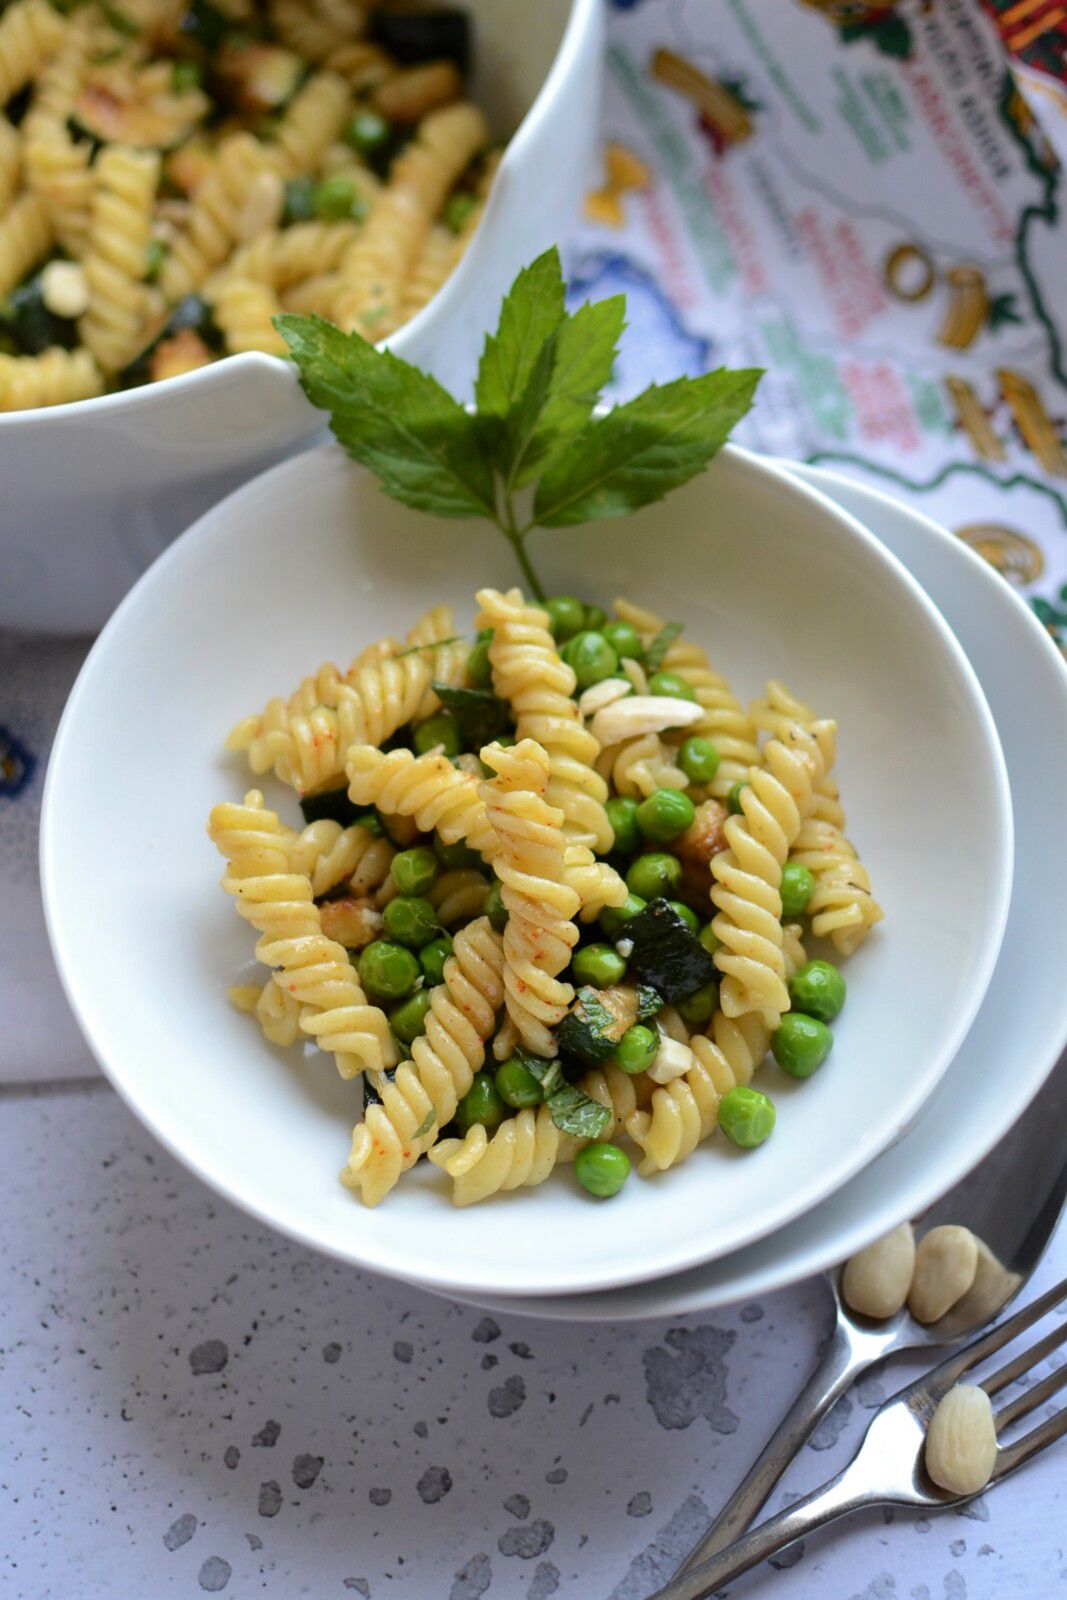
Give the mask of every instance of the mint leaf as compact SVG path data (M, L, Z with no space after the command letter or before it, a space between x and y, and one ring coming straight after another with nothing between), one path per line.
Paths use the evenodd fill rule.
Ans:
M648 677L660 670L667 652L674 640L682 633L684 625L679 622L668 622L655 636L646 650L643 664Z
M435 1123L437 1119L437 1111L431 1106L423 1121L411 1136L413 1140L418 1140L428 1133Z
M431 688L455 719L463 748L476 751L512 728L507 704L488 690L462 688L434 680Z
M664 386L653 385L634 399L587 425L539 480L534 501L534 521L545 527L563 527L626 513L660 499L701 471L727 438L733 426L749 409L761 373L758 369L720 370L692 379L684 377Z
M484 453L476 421L432 377L354 334L345 334L321 318L284 314L274 320L296 360L304 390L313 403L330 413L332 431L351 456L374 472L389 495L409 506L445 517L496 517L492 468Z
M640 984L637 987L637 998L638 1004L637 1021L643 1023L656 1014L663 1008L664 1002L662 997L656 989L650 985Z
M533 481L552 459L557 458L573 436L586 424L611 374L619 338L625 326L625 296L619 295L597 302L589 302L565 318L555 337L554 360L549 384L535 433L523 451L515 482L520 488Z
M503 302L496 333L487 336L480 361L475 390L479 418L488 437L498 445L505 427L525 392L543 346L564 319L564 287L558 250L554 246L521 272Z
M541 1085L547 1100L566 1086L561 1066L557 1060L544 1058L530 1054L520 1049L515 1052Z
M594 1100L576 1085L568 1085L550 1096L546 1102L553 1122L561 1132L582 1138L597 1139L611 1126L613 1119L612 1111Z

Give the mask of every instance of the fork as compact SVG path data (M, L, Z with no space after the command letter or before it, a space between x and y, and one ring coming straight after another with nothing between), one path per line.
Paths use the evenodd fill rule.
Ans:
M956 1495L935 1485L925 1472L923 1454L926 1432L938 1404L961 1377L1030 1328L1067 1297L1066 1278L1036 1300L957 1352L885 1402L874 1416L851 1463L829 1481L700 1564L677 1575L648 1600L707 1600L723 1585L801 1537L860 1508L881 1505L935 1508L964 1505L976 1495ZM1067 1383L1066 1362L1007 1403L995 1416L999 1444L990 1483L997 1483L1067 1432L1067 1406L1012 1444L1000 1444L999 1433L1049 1399ZM1028 1372L1067 1339L1067 1319L980 1382L991 1398Z
M1038 1098L985 1160L927 1213L923 1223L966 1223L994 1253L1000 1271L979 1276L973 1289L937 1323L923 1327L904 1310L881 1322L853 1314L841 1298L839 1269L826 1277L834 1302L835 1320L829 1341L816 1368L769 1441L709 1529L678 1569L685 1572L737 1539L751 1523L815 1426L858 1376L894 1353L959 1344L997 1316L1028 1279L1044 1251L1067 1197L1067 1164L1063 1158L1061 1132L1067 1109L1067 1055L1065 1051Z

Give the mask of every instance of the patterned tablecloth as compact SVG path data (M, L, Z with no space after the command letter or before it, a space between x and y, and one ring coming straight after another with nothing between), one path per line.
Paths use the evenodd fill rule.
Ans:
M88 1077L95 1071L64 1005L45 941L36 877L36 819L49 740L86 644L0 636L0 969L3 1238L0 1595L29 1599L211 1593L512 1600L642 1600L742 1469L813 1356L822 1318L816 1284L681 1326L574 1329L495 1319L349 1273L261 1232L177 1170L99 1082L22 1093L27 1080ZM630 324L616 376L616 393L720 363L759 363L769 370L742 441L758 449L832 465L914 502L981 551L1027 598L1061 643L1067 635L1067 253L1062 222L1067 7L1040 0L640 0L615 0L609 37L604 168L569 253L574 297L626 291ZM977 1600L1067 1592L1056 1528L1063 1528L1062 1462L1044 1462L959 1518L870 1518L751 1578L735 1592L816 1600ZM787 1495L833 1466L883 1389L872 1381L839 1407L786 1483Z

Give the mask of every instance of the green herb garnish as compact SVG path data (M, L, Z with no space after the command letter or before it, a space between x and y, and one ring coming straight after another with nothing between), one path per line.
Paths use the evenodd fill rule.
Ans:
M646 650L643 663L646 673L650 676L660 670L668 650L676 638L682 633L684 624L677 622L669 622L656 634Z
M590 1097L578 1085L568 1085L549 1097L546 1103L553 1122L564 1133L593 1140L599 1139L612 1124L613 1116L611 1110Z
M511 722L507 704L490 691L458 687L433 680L431 688L454 718L464 749L477 751L510 730Z
M663 998L656 989L649 985L639 984L637 988L637 1021L643 1023L654 1016L663 1008L664 1002Z
M656 501L703 470L751 405L760 369L725 369L652 387L600 416L592 415L611 372L624 323L625 297L614 297L567 312L559 253L552 248L521 272L504 300L497 329L485 341L475 385L475 407L468 411L429 375L355 333L345 334L321 318L285 314L274 319L296 362L304 389L313 403L330 413L332 431L353 457L376 474L385 492L408 506L447 518L484 518L494 522L511 545L533 596L545 598L526 546L533 527L562 528L624 514Z

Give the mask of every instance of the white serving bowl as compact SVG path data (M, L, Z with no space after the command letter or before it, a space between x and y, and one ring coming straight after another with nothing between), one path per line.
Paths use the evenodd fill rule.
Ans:
M769 1293L834 1265L907 1218L916 1218L960 1181L1005 1137L1051 1076L1067 1073L1067 988L1058 956L1067 886L1067 854L1060 847L1063 793L1067 792L1067 664L1024 600L983 559L940 525L894 498L827 469L795 465L789 470L862 520L923 585L956 633L978 674L1000 733L1011 788L1015 828L1015 869L1008 922L998 962L981 1008L956 1057L906 1133L821 1205L754 1244L684 1273L599 1294L542 1298L537 1302L478 1296L478 1306L557 1319L613 1321L697 1315Z
M319 1248L374 1270L450 1290L536 1296L605 1288L655 1277L715 1257L782 1226L843 1184L905 1129L953 1057L979 1006L998 952L1011 888L1011 817L1006 775L994 725L971 668L943 619L906 572L858 523L775 467L735 449L667 503L621 520L539 538L535 554L550 590L631 595L688 625L747 697L775 674L840 722L840 778L853 826L888 918L849 965L849 997L828 1066L804 1085L769 1075L779 1114L773 1139L744 1155L717 1139L657 1182L631 1181L607 1211L585 1197L565 1170L543 1187L456 1214L444 1178L425 1162L375 1212L365 1212L336 1179L360 1104L359 1086L339 1082L328 1056L273 1052L224 996L250 955L250 934L215 885L221 866L202 829L211 804L250 786L237 760L218 753L227 727L329 657L346 660L371 637L404 630L428 604L447 599L469 621L475 587L514 580L511 554L487 524L434 521L394 504L333 446L276 468L209 513L150 570L121 606L87 660L56 735L42 818L42 883L54 953L74 1011L101 1064L141 1117L192 1169L253 1214ZM293 799L277 787L270 796L295 819Z
M322 418L305 400L289 362L250 352L172 380L67 406L0 415L0 627L84 634L98 630L129 587L176 534L233 488L306 444L322 430ZM472 92L498 133L514 132L502 161L480 226L456 272L429 305L386 342L398 353L465 393L484 335L518 269L564 235L581 202L596 136L603 22L600 0L464 0L474 26L476 56Z

